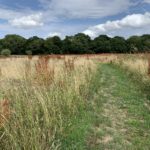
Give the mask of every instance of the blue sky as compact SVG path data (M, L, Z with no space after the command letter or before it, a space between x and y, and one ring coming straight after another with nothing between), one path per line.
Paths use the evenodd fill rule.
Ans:
M0 38L2 38L7 34L18 34L23 36L27 38L36 35L45 38L51 36L57 35L63 38L67 35L72 35L81 32L87 34L93 38L101 34L106 34L110 36L114 36L118 35L126 37L133 35L150 34L150 0L0 0Z

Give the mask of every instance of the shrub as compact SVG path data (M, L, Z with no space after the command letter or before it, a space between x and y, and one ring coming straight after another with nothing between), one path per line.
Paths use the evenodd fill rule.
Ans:
M1 51L1 55L6 56L7 56L11 55L11 51L8 49L4 49Z
M32 51L31 50L27 50L26 53L28 55L32 55Z

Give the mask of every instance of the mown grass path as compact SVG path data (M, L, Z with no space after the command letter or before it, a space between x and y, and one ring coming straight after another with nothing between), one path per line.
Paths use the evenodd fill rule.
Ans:
M88 134L86 141L86 149L93 150L135 150L150 150L150 102L147 98L147 95L140 90L141 89L140 85L136 83L121 69L113 65L109 64L102 64L99 69L98 73L93 84L93 88L92 88L95 93L93 99L92 97L93 102L94 114L95 118L96 118Z

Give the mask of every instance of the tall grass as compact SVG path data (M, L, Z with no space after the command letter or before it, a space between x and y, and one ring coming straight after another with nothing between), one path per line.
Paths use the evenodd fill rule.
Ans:
M148 57L148 74L150 77L150 54Z
M122 68L126 71L127 75L128 73L132 79L133 80L136 82L139 82L139 84L145 93L150 97L149 88L150 90L150 75L149 77L150 71L150 54L137 54L133 55L122 55L118 56L118 59L114 60L113 61L114 64Z
M119 58L114 61L113 62L118 65L119 65L132 72L134 72L138 74L146 77L148 75L149 65L149 60L147 56L145 55L141 55L135 54L137 55L121 55L117 57Z
M0 141L1 149L26 149L34 149L38 150L45 149L60 149L62 146L62 139L66 139L74 127L74 120L78 120L85 112L87 108L87 99L90 81L96 70L96 65L93 61L82 58L83 59L77 58L78 59L70 58L60 58L62 59L54 58L44 57L40 57L35 60L32 58L23 60L21 67L17 68L17 63L16 66L16 76L13 74L8 74L6 79L3 75L7 72L2 72L3 81L0 81L9 84L0 84L2 93L1 98L2 96L1 102L4 103L7 98L7 105L1 105L1 118L4 118L1 122L2 127L0 127ZM6 112L2 110L9 110L9 117L6 116ZM23 70L17 70L21 68Z
M81 137L82 142L84 140L80 135L84 127L74 134L75 129L77 131L80 124L82 125L84 121L84 118L88 118L86 115L89 105L95 107L89 100L95 92L97 83L91 86L91 81L97 70L97 62L113 63L126 70L136 82L140 82L139 85L149 92L150 86L150 79L149 75L150 63L147 55L106 55L98 56L100 55L70 56L53 55L51 56L27 57L3 59L0 59L0 149L8 150L11 149L33 149L38 150L45 149L43 150L56 149L79 149L79 143L73 141L77 138L79 142ZM94 82L97 82L97 78Z

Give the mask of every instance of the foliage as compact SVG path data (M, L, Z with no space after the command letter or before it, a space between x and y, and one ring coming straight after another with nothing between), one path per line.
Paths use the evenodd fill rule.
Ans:
M58 36L54 36L54 37L47 38L44 43L45 50L45 54L61 54L62 52L62 42L60 38Z
M30 51L33 55L44 54L79 54L100 53L127 53L150 52L150 35L146 34L141 36L132 36L127 39L125 39L122 37L117 36L112 38L107 36L108 35L101 35L95 38L96 39L91 39L89 36L82 33L79 33L73 36L66 36L65 39L59 39L61 38L57 36L51 37L46 38L48 39L43 39L36 36L30 37L32 38L26 39L18 35L13 34L11 35L7 35L2 39L0 39L0 51L3 49L10 49L12 54L20 55L23 54L28 54L25 52Z
M138 36L134 36L130 37L127 41L127 43L130 49L130 51L134 53L142 50L143 49L142 40L141 41L142 38ZM149 40L150 40L150 39L149 38Z
M91 50L92 50L96 53L107 53L111 52L110 38L108 36L104 35L100 35L99 37L95 38L92 42L91 46Z
M18 35L13 34L11 35L6 35L4 39L3 38L1 44L2 42L2 47L5 49L10 49L12 54L23 54L24 52L22 51L24 51L26 39Z
M31 52L35 55L39 54L43 54L44 50L43 48L44 46L44 40L43 39L36 36L29 38L26 42L25 49L29 51L33 51Z
M28 55L32 55L32 51L31 50L27 50L26 53Z
M111 39L111 52L120 53L124 53L128 52L128 49L127 44L124 38L118 36Z
M11 55L11 51L8 49L4 49L1 51L1 55L6 56L7 56Z

